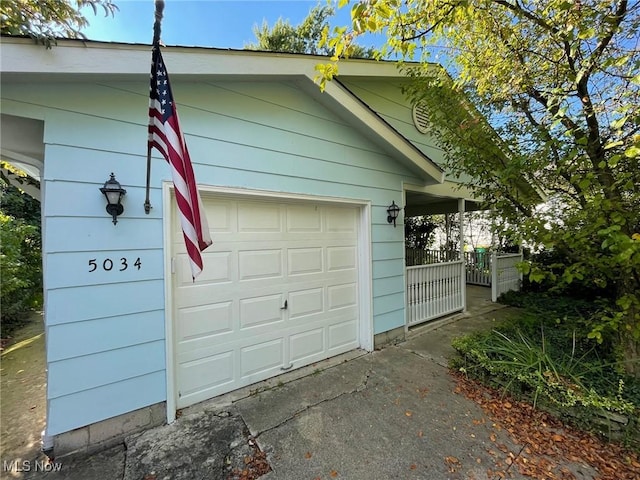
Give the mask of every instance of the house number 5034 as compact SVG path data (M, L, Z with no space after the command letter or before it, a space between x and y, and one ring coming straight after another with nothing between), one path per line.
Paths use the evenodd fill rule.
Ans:
M129 259L122 257L118 260L114 260L110 258L106 258L99 262L98 259L90 259L88 262L89 268L88 272L94 272L100 268L105 271L113 271L111 270L123 271L127 270L131 266L139 271L141 267L141 261L139 256L130 266Z

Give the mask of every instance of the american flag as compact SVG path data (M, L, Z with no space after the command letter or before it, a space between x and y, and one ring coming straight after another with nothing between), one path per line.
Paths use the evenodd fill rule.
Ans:
M187 251L189 257L192 276L194 280L201 272L203 268L202 256L200 252L212 244L207 221L198 191L190 158L185 140L180 128L177 110L172 93L166 68L158 44L153 49L150 85L149 124L148 130L149 134L148 145L149 151L154 147L161 153L170 165L180 219Z

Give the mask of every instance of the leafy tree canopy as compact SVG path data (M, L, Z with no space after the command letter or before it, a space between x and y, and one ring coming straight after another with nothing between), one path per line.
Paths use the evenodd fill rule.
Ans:
M329 56L331 52L330 46L321 44L322 33L329 28L329 20L335 13L334 9L328 5L322 6L318 5L311 10L306 18L297 26L292 26L288 20L278 19L271 28L265 20L261 26L255 26L253 31L258 42L245 45L245 49L254 50L309 54ZM375 51L371 48L365 48L354 43L351 47L351 56L358 58L371 58Z
M111 0L3 0L0 4L0 17L1 23L0 30L1 34L29 36L49 49L56 38L85 38L81 31L89 23L86 17L81 13L81 9L88 6L92 8L95 15L101 10L106 16L114 15L118 8Z
M338 57L349 56L353 41L366 32L386 32L387 41L380 55L398 55L405 60L418 59L419 63L401 63L402 68L416 80L406 92L412 100L422 102L429 115L431 132L445 150L449 171L471 175L470 185L507 222L503 224L534 247L563 252L564 263L551 272L532 267L528 273L532 279L549 277L558 285L584 281L608 293L613 305L593 325L592 337L601 340L603 335L613 335L628 362L628 371L640 375L640 148L640 2L624 0L369 0L352 3L352 24L322 38L333 50L333 63L317 66L323 82L336 75ZM534 196L521 194L522 188L513 188L525 178L528 184L545 189L550 202L537 207ZM428 63L435 53L446 69Z

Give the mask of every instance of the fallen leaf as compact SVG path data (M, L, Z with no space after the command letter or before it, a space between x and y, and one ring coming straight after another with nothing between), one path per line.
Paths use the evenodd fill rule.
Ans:
M427 393L428 395L429 390L425 387L426 388L422 388L415 390L419 393L421 397L422 398L426 397Z
M410 465L410 470L414 470L417 469L417 465L414 463Z
M458 464L459 462L459 460L454 456L449 456L445 457L445 462L449 464Z
M491 433L490 435L490 439L492 442L496 442L497 438L497 437L495 433Z
M425 435L424 434L423 430L419 430L418 433L418 437L421 438Z
M410 411L406 411L405 414L405 416L410 417L412 416L412 412Z
M526 456L513 452L504 444L495 444L494 448L508 455L499 457L494 450L487 449L488 453L494 457L495 470L487 470L487 477L493 480L500 478L513 478L514 473L518 472L528 478L544 478L550 480L575 480L575 476L565 465L569 463L588 465L598 472L597 479L602 480L623 480L640 479L640 460L638 454L620 444L603 441L594 435L577 429L563 423L549 414L536 409L530 404L516 400L504 398L504 392L490 388L464 376L455 374L460 393L481 406L495 431L506 431L514 444L526 445L523 452Z
M312 457L312 453L308 451L307 451L305 455L306 460L307 459L310 459Z
M338 476L338 472L334 470L332 470L330 471L330 475L332 478L336 478Z

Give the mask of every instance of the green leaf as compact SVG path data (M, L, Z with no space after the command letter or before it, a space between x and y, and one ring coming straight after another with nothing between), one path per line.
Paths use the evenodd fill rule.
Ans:
M584 190L588 189L591 185L591 181L589 178L585 178L578 182L578 184L579 188L584 191Z
M635 146L632 146L625 150L624 155L629 158L636 158L640 157L640 148L639 148Z
M611 129L616 130L617 130L621 129L628 119L627 115L611 122L610 125Z
M622 156L618 154L617 154L608 159L608 163L610 167L615 168L620 160L621 160Z
M607 150L624 144L624 142L619 140L617 141L610 142L606 144L605 143L604 149Z

